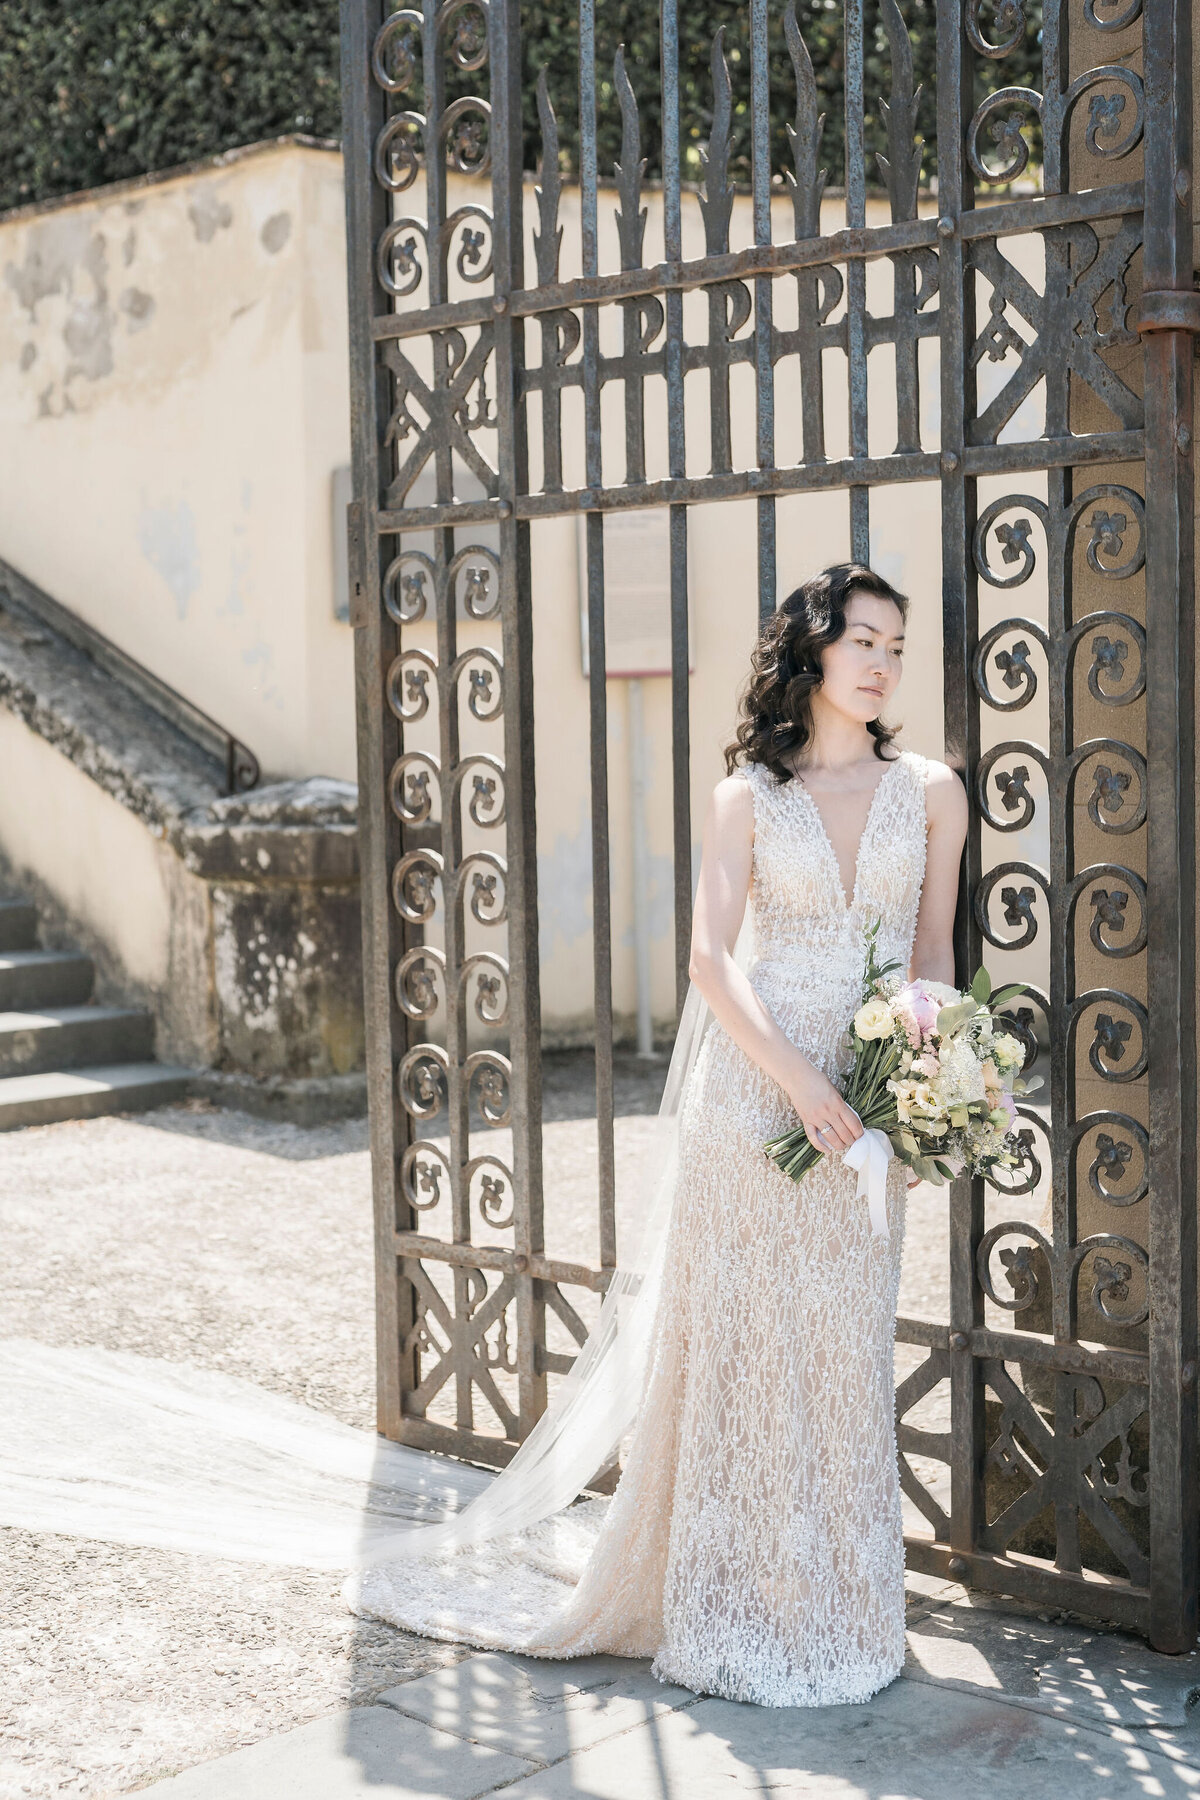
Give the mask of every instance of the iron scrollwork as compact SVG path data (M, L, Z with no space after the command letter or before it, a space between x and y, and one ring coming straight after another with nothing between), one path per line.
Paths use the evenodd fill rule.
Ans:
M1150 1156L1148 1134L1144 1126L1127 1114L1109 1109L1088 1113L1075 1124L1073 1135L1072 1153L1084 1146L1083 1155L1088 1160L1087 1179L1090 1191L1100 1200L1109 1205L1124 1208L1139 1203L1147 1194ZM1095 1133L1090 1156L1085 1141Z

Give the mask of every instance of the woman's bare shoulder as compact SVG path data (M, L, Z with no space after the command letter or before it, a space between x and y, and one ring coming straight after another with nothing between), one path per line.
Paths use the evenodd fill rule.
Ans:
M709 804L710 819L719 831L752 837L754 826L754 806L751 776L743 766L718 782L712 791Z
M958 783L961 787L961 778L956 771L943 761L927 756L924 760L927 771L927 784L931 786L944 786L952 782Z
M719 781L712 791L710 804L723 815L741 815L752 817L753 809L752 778L747 767L741 767Z
M947 824L966 823L968 812L967 794L960 774L944 762L929 757L927 761L926 786L926 804L930 823Z

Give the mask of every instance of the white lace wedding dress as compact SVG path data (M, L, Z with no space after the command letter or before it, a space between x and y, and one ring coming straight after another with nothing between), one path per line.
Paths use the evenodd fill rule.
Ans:
M601 1652L650 1658L659 1677L692 1689L775 1707L864 1701L899 1674L904 1654L903 1547L893 1408L894 1330L907 1176L898 1161L888 1167L888 1237L874 1235L853 1174L829 1158L797 1186L763 1156L763 1142L796 1122L784 1092L712 1022L681 1107L678 1172L646 1389L614 1497L586 1501L529 1530L473 1548L406 1557L357 1575L346 1590L354 1610L431 1636L554 1658ZM908 967L926 861L925 758L902 752L879 779L859 848L854 893L847 898L821 814L801 781L779 782L759 764L741 770L752 792L755 823L751 898L757 953L749 978L783 1031L832 1078L844 1070L842 1037L861 996L865 926L880 918L880 953Z

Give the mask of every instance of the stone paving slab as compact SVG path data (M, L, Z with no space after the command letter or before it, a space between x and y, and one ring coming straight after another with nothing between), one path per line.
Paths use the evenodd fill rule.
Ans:
M390 1707L371 1705L317 1719L281 1736L268 1739L155 1784L150 1790L158 1800L476 1800L531 1769L529 1763L403 1716Z
M1200 1651L1182 1657L1155 1653L1142 1639L1093 1626L1065 1623L1013 1608L1013 1603L980 1594L909 1617L906 1676L965 1691L1000 1693L1010 1702L1034 1707L1060 1717L1135 1727L1183 1728L1189 1721L1189 1704L1200 1692Z
M440 1729L547 1765L622 1732L652 1723L674 1710L696 1704L697 1694L661 1683L650 1673L650 1662L600 1655L558 1663L537 1658L491 1653L474 1656L453 1667L437 1670L382 1693L378 1700Z
M901 1679L866 1704L805 1710L765 1709L710 1699L595 1747L505 1789L510 1800L729 1800L769 1794L772 1800L1011 1800L1134 1800L1134 1796L1169 1800L1194 1795L1199 1779L1195 1765L1178 1765L1125 1732L1123 1742L1112 1729L1083 1728L1032 1710Z

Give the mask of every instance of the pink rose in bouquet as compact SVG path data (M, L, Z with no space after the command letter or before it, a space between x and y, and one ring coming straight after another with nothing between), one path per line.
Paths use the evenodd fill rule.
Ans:
M933 1037L940 1008L939 1003L920 982L910 982L900 989L892 1001L893 1012L903 1028L911 1048L917 1052Z

